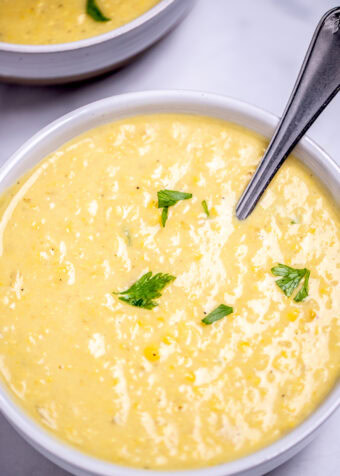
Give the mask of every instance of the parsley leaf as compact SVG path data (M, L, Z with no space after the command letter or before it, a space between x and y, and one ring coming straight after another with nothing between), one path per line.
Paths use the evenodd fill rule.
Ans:
M309 291L309 282L310 272L311 271L307 270L305 276L304 282L303 285L299 291L294 298L295 303L296 302L300 302L304 300L308 295Z
M174 205L179 201L188 199L192 198L192 194L183 192L168 190L162 190L158 192L157 191L158 201L158 208L160 208L169 207Z
M207 217L210 217L210 214L206 200L203 200L201 203L202 206L205 213L206 213Z
M168 218L168 207L164 207L162 211L161 222L162 220L162 226L165 227L166 222Z
M303 286L297 294L294 299L298 302L302 301L308 294L308 284L310 273L310 271L305 268L301 269L297 269L287 266L283 264L279 264L278 266L272 268L271 271L275 276L281 276L281 279L276 280L276 283L284 293L285 295L289 297L293 294L294 290L298 287L302 279L305 278Z
M152 309L159 304L154 299L161 297L161 292L167 284L176 279L174 276L168 274L158 273L152 276L152 272L147 272L129 288L125 291L112 294L120 294L119 299L131 305L147 309Z
M192 194L183 192L169 190L161 190L157 192L158 200L158 208L163 208L162 215L162 225L164 228L168 217L168 207L175 205L178 201L185 200L192 198Z
M87 0L86 9L86 13L94 20L98 22L106 22L111 20L111 19L105 16L101 11L97 4L96 0Z
M209 325L215 322L232 313L233 313L233 309L232 307L221 304L214 310L205 317L202 321L204 324Z

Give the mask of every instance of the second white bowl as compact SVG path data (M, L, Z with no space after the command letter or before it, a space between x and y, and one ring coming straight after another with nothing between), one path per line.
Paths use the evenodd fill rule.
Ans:
M64 83L89 78L117 68L123 65L156 42L172 29L183 17L192 5L193 0L161 0L158 4L141 16L121 27L104 34L74 42L51 45L25 45L0 42L0 80L19 83L40 84L51 84Z

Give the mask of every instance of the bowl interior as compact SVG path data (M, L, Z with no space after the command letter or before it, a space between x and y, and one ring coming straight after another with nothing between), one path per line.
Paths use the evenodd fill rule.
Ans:
M94 127L133 115L160 113L175 113L196 114L215 117L237 123L269 138L273 131L278 120L275 116L247 104L231 99L204 93L183 91L154 91L156 92L134 93L105 99L81 108L59 119L39 132L16 152L0 170L0 193L14 183L17 178L30 169L47 155L74 137ZM131 469L100 461L84 454L59 441L34 422L17 407L0 383L0 408L8 419L28 441L52 460L77 474L114 475L151 475L221 476L246 474L250 469L262 465L260 470L251 474L263 474L297 452L303 441L307 442L313 433L331 414L340 403L340 386L334 389L324 402L304 422L278 441L251 455L232 462L210 468L192 471L162 472ZM305 137L296 149L295 154L324 183L336 202L340 206L340 169L327 155L324 151Z

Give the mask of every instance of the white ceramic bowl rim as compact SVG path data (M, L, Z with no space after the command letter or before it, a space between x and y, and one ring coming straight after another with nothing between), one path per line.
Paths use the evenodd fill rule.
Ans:
M87 471L100 476L227 476L241 473L280 458L280 455L289 451L311 435L333 413L340 403L340 385L336 385L327 397L308 418L286 435L268 446L247 456L231 462L195 470L162 471L138 469L112 464L87 455L57 439L27 415L14 402L0 382L0 408L5 416L19 432L39 450L56 462L63 461L78 471ZM58 119L40 131L23 145L5 164L0 170L0 184L19 163L43 141L48 141L54 134L88 118L95 120L99 123L107 122L104 115L109 111L118 112L120 107L125 111L121 118L141 114L140 110L153 103L159 113L174 112L170 105L174 103L184 105L176 112L195 113L194 109L218 107L226 115L239 114L241 126L247 118L273 129L278 121L277 117L259 108L237 100L213 94L190 91L146 91L148 92L131 93L104 99L78 109ZM317 162L327 168L327 173L335 178L336 184L340 187L340 169L323 150L308 138L304 137L297 148L297 155L303 151L317 158ZM205 114L214 118L214 114ZM194 105L189 111L189 104Z
M27 54L38 53L55 53L79 49L89 47L115 38L125 34L151 20L169 7L176 0L159 0L159 3L158 3L144 13L133 20L121 26L103 34L98 35L72 42L60 43L49 45L41 45L19 44L14 43L0 42L0 50L15 53Z

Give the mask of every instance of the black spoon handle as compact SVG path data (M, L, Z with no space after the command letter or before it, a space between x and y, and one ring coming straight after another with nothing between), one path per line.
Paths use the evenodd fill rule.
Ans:
M256 171L242 195L236 207L236 216L242 220L248 217L276 173L296 144L340 89L340 7L336 7L325 14L321 20L314 34L289 101L272 139Z

